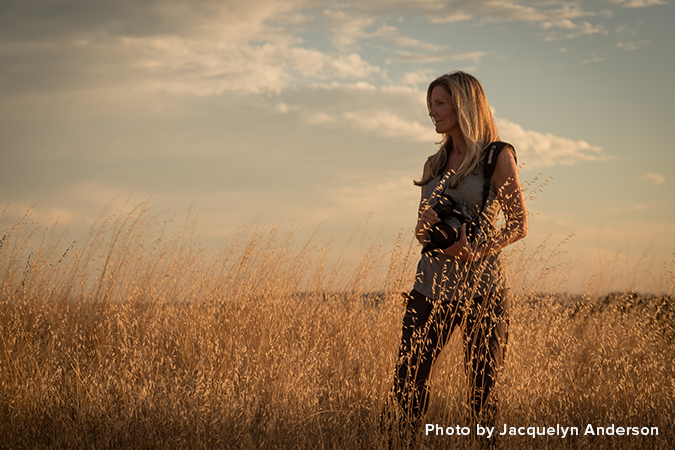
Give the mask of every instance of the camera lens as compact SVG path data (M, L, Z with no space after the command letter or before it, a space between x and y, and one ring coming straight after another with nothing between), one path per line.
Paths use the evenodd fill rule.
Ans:
M461 224L455 218L449 218L451 219L444 220L434 225L430 231L431 233L431 240L441 248L446 248L454 244L459 239L459 231Z

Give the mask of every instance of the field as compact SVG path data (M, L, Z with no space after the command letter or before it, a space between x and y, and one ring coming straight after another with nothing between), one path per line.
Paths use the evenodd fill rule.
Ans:
M360 265L350 266L327 258L331 246L311 238L298 245L293 232L244 230L217 253L201 250L189 222L180 233L167 233L165 225L142 206L119 217L103 215L84 242L67 243L49 227L33 224L28 216L0 230L0 449L164 448L168 449L385 449L390 438L382 417L391 383L403 311L400 292L409 289L418 249L402 236L390 249L375 244L364 250ZM536 448L671 448L675 433L675 300L668 294L650 296L629 292L598 296L570 296L554 293L518 291L514 294L508 353L499 388L498 432L505 426L519 428L527 435L501 437L497 446L507 449ZM431 405L425 422L443 428L444 436L420 436L419 448L477 448L471 436L447 436L447 429L465 426L462 353L457 335L434 369ZM589 423L593 427L637 427L640 432L658 427L658 436L584 436ZM579 436L528 436L528 427L578 427Z

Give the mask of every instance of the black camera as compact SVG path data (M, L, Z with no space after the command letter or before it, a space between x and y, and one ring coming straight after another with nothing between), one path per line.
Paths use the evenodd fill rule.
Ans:
M436 213L440 221L430 227L427 233L428 240L422 250L422 254L434 250L441 250L452 246L460 237L460 229L463 224L467 224L467 239L472 242L476 237L478 228L476 224L477 222L467 207L464 203L455 201L448 194L442 194L438 202L432 208Z

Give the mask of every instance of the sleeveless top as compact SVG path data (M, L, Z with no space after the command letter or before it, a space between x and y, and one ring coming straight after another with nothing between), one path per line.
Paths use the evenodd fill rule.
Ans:
M501 252L490 255L479 262L468 262L455 257L439 254L423 254L418 264L415 281L413 288L421 294L431 299L445 301L466 300L476 297L485 297L506 288L505 270L502 263ZM444 192L452 197L455 201L462 202L468 207L473 217L477 217L483 200L483 163L481 162L474 172L470 174L454 188L449 187L449 179L454 175L446 173L438 176L423 186L423 199L428 200L431 206L436 205L439 192L434 195L434 192L441 181L445 186ZM488 235L495 232L499 209L494 182L491 181L488 199L480 221L483 232ZM472 242L472 246L477 244Z

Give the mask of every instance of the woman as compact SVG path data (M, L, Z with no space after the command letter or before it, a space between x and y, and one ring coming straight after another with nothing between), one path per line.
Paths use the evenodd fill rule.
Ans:
M462 223L456 242L448 247L428 251L426 246L419 262L413 289L408 296L394 386L394 394L403 411L408 429L412 432L419 427L430 398L427 382L434 362L455 328L459 326L463 330L467 379L468 403L473 422L493 427L495 410L493 390L497 371L503 362L507 336L509 304L506 281L500 255L501 249L525 237L527 230L527 211L518 177L514 148L508 145L499 153L484 208L484 186L483 167L486 161L486 147L500 139L482 86L474 76L459 71L441 76L430 84L427 93L427 105L437 133L443 136L442 145L437 153L427 159L420 182L414 182L423 189L415 235L421 243L428 244L431 229L439 223L437 203L445 196L465 205L477 227ZM496 222L499 210L503 211L504 225L496 230Z

